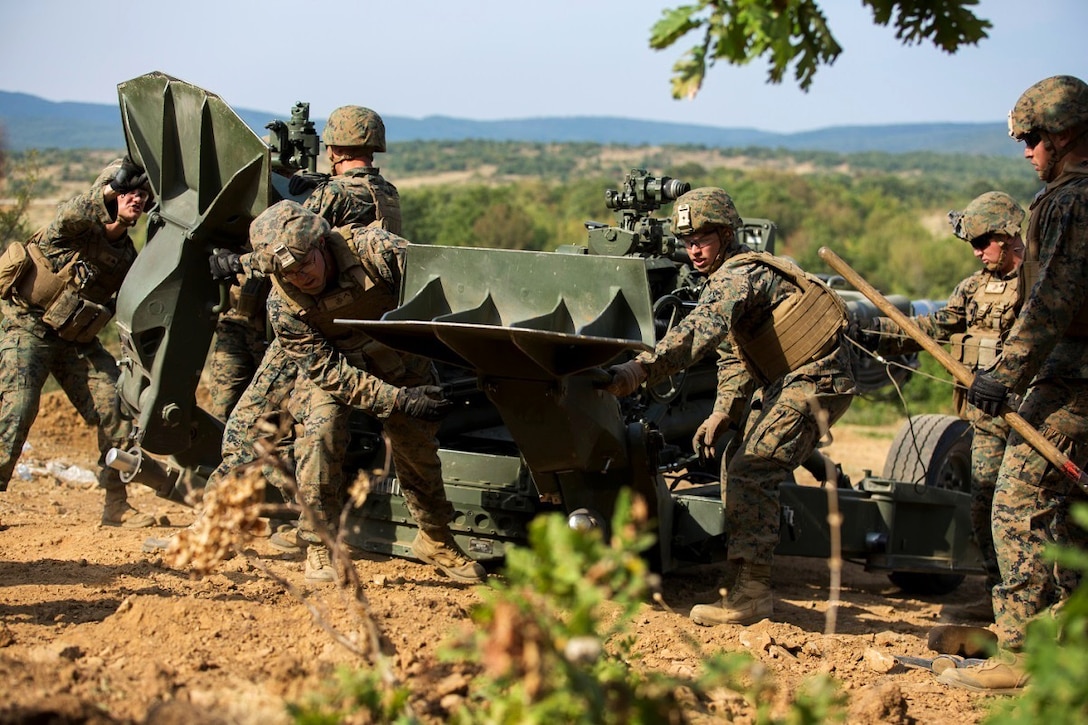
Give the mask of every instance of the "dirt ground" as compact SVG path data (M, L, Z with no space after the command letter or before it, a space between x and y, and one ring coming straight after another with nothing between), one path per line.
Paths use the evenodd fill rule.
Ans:
M0 722L160 723L205 722L274 724L288 721L285 704L298 701L332 675L337 665L359 660L316 623L304 600L326 611L325 620L353 637L361 628L348 614L335 588L305 583L300 560L275 551L264 538L253 538L246 551L201 580L169 568L158 554L141 552L146 536L167 536L194 520L193 510L158 498L145 486L133 486L133 504L158 516L160 525L150 530L127 530L99 525L103 494L75 475L94 470L94 436L61 395L48 394L22 460L29 466L29 479L15 478L0 503ZM668 574L662 583L666 607L647 602L633 624L641 666L671 673L694 673L701 665L692 640L706 652L745 649L765 663L785 692L794 691L805 677L826 672L841 683L850 697L850 723L979 723L990 698L939 684L932 673L892 663L891 655L930 656L925 639L945 606L981 596L981 580L972 577L951 594L924 599L903 596L884 575L846 564L836 632L825 634L829 576L824 560L781 556L774 569L776 619L751 626L698 627L686 617L693 604L714 600L719 572L714 566ZM414 689L416 713L429 722L440 722L466 691L466 675L435 659L439 644L465 622L479 591L451 583L429 567L412 561L356 553L354 562L378 627L387 639L396 675ZM865 467L880 472L894 429L836 428L836 441L829 452L856 481ZM751 721L753 709L734 698L713 703L716 714L692 716L698 722ZM290 589L260 569L262 565L288 582Z

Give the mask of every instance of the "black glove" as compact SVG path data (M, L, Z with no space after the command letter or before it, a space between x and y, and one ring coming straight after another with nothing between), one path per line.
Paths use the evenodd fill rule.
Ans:
M215 250L209 259L211 275L216 281L232 281L236 280L237 275L243 271L243 267L240 261L240 255L228 250Z
M444 398L442 390L439 386L416 386L418 387L404 388L400 389L395 402L394 407L412 417L428 421L438 421L445 415L452 406L452 402Z
M864 323L859 322L855 320L851 322L847 329L847 336L854 340L859 345L866 350L872 353L877 353L881 339L879 331L879 323L875 318Z
M298 172L290 177L288 184L288 188L291 195L298 196L326 181L330 178L329 174L310 172Z
M122 161L120 168L116 171L109 183L111 188L119 193L127 193L143 187L148 183L148 177L146 171L141 167L135 164L127 155Z
M1003 384L997 381L988 373L977 373L967 393L967 400L978 409L991 416L997 416L1008 395L1009 389Z

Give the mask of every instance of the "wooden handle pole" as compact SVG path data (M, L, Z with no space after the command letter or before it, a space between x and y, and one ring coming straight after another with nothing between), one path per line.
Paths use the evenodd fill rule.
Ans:
M821 247L818 253L823 260L875 305L883 314L893 320L902 330L928 352L964 386L969 387L974 379L974 374L965 366L953 357L936 341L927 335L906 315L900 311L836 254L827 247ZM1005 421L1043 456L1088 494L1088 476L1072 461L1020 415L1004 405L1000 414Z

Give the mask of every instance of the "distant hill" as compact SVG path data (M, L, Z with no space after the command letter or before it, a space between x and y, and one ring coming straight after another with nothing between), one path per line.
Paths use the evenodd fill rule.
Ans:
M760 147L850 153L872 151L895 153L922 151L1016 157L1020 151L1008 138L1005 123L940 123L837 127L787 134L775 133L746 128L731 128L608 117L565 117L483 121L434 116L417 119L385 115L389 142L481 140L539 142L587 142L630 145L689 145L724 148ZM0 125L10 149L51 148L121 149L124 145L119 109L116 105L48 101L29 94L0 91ZM280 113L235 108L240 118L260 135L265 135L265 125L276 118L287 120L289 108ZM325 119L313 119L320 133Z

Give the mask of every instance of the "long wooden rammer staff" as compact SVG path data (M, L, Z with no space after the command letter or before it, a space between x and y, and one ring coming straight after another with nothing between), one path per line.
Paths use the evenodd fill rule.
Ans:
M818 253L821 258L868 299L885 315L891 319L908 335L928 352L964 386L970 387L974 378L973 372L949 354L939 343L928 336L908 317L901 312L828 247L821 247ZM1006 422L1043 456L1088 494L1088 476L1072 461L1016 412L1004 405L999 413Z

